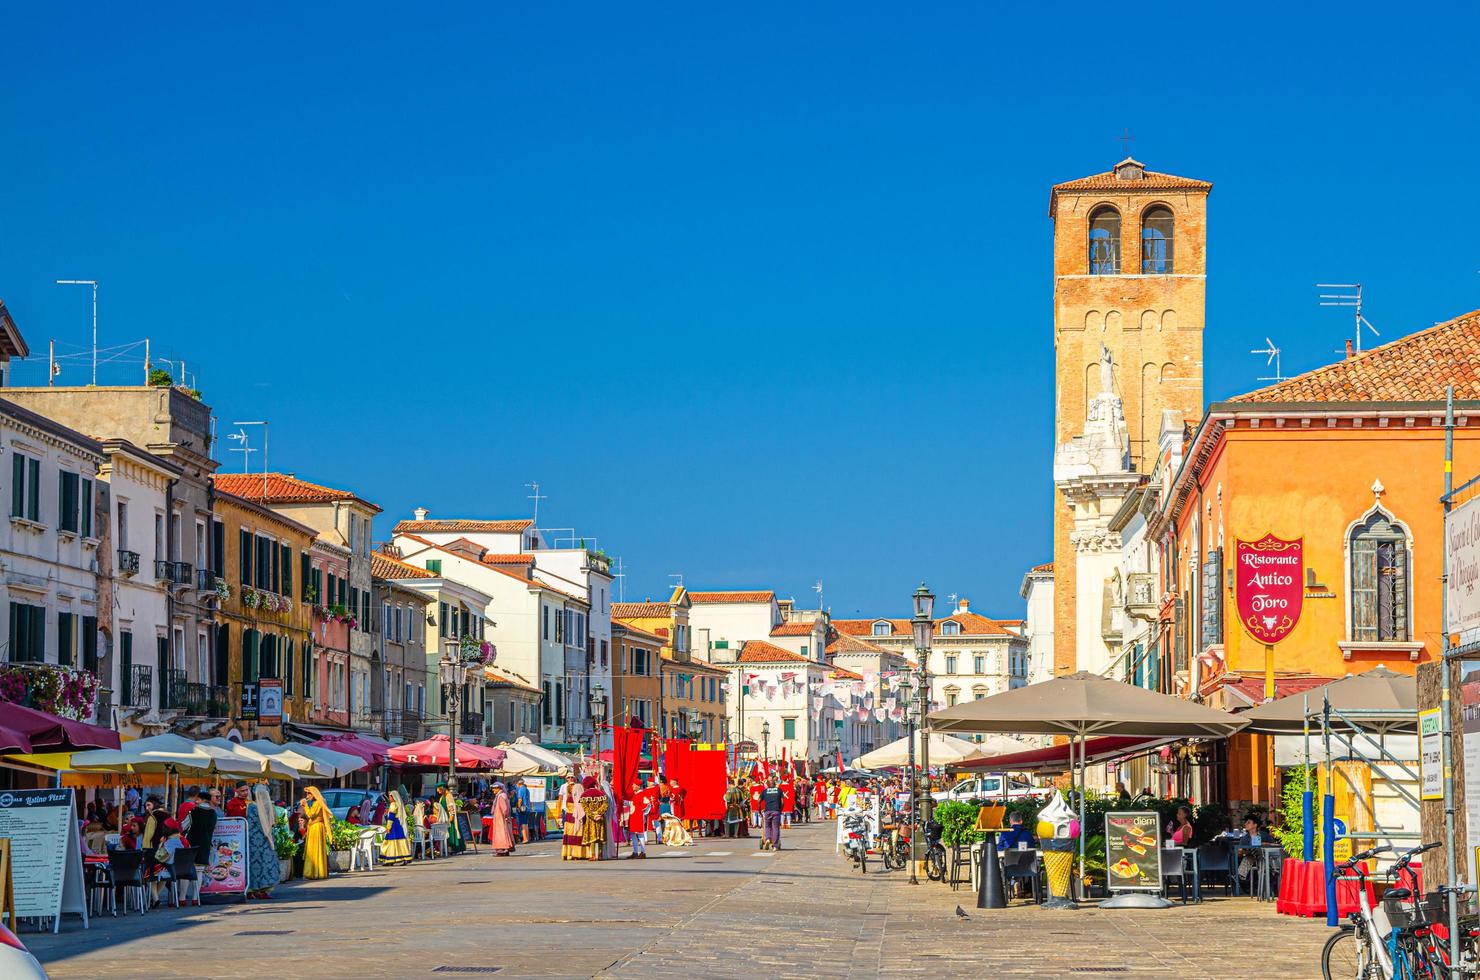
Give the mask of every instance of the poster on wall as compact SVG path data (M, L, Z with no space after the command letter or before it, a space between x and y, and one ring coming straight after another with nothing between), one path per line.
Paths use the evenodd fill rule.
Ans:
M1159 816L1157 812L1136 811L1131 812L1107 813L1105 819L1107 886L1111 891L1126 891L1147 890L1159 892L1161 888Z
M1303 538L1288 540L1279 538L1271 533L1256 541L1237 540L1234 566L1235 598L1241 626L1258 642L1269 645L1280 642L1292 632L1300 616L1304 598Z
M1420 791L1422 800L1443 800L1443 780L1442 717L1439 707L1419 712Z
M222 817L217 820L212 837L208 862L201 880L200 890L202 894L243 894L247 891L248 847L245 817Z
M1460 662L1461 683L1460 688L1462 747L1462 764L1464 768L1464 786L1469 787L1480 786L1480 660L1465 660ZM1465 796L1467 851L1473 858L1480 850L1480 793L1466 791ZM1475 881L1477 868L1472 865L1470 881Z
M76 913L82 917L84 928L88 925L79 838L72 789L0 790L0 838L10 839L16 915L20 917L45 917L53 919L53 932L59 931L61 914Z
M258 721L260 725L268 726L281 725L283 710L283 689L281 679L270 679L264 678L259 681L257 694L258 708Z
M1445 516L1445 533L1447 541L1446 570L1446 614L1445 633L1462 634L1480 628L1480 497L1476 497L1456 507Z

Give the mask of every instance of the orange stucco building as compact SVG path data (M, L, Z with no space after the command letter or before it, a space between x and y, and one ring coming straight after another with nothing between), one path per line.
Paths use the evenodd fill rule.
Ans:
M1276 696L1293 695L1315 683L1381 666L1408 674L1441 651L1441 595L1446 385L1455 385L1454 469L1457 483L1480 471L1480 317L1477 311L1276 385L1210 406L1197 430L1184 443L1181 464L1164 476L1162 505L1151 530L1162 538L1163 595L1161 651L1172 691L1231 710L1264 700L1266 647L1240 623L1234 589L1235 541L1264 538L1303 539L1304 567L1299 618L1287 636L1272 646ZM1203 789L1211 796L1233 802L1268 800L1277 789L1268 738L1238 735L1203 761Z

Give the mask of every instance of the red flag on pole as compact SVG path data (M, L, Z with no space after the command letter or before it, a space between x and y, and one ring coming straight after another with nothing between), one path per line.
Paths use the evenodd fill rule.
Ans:
M837 768L840 773L844 770L844 766L843 759L840 748L836 752L836 760Z

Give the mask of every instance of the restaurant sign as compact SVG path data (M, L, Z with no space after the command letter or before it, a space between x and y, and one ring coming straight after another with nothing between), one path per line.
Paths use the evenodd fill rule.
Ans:
M1159 814L1155 811L1107 812L1105 821L1106 869L1109 889L1113 891L1146 890L1160 892L1161 886Z
M1303 538L1288 540L1268 534L1256 541L1236 540L1234 581L1237 610L1242 627L1260 643L1271 645L1285 639L1293 630L1300 616L1303 600Z

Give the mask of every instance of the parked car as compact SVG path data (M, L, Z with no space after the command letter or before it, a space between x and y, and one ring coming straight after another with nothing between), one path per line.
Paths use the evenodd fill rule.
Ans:
M969 778L932 794L935 801L966 801L974 799L1018 799L1043 794L1045 790L1022 780L1000 774L993 774Z
M12 980L47 980L47 975L37 959L29 952L21 940L4 925L0 923L0 976Z
M375 790L358 789L334 788L322 790L326 802L335 818L342 820L347 819L349 811L362 805L367 798L373 800L378 799L380 792Z

